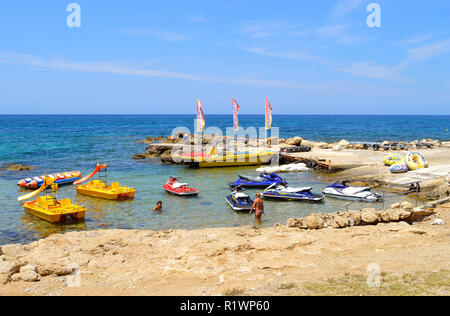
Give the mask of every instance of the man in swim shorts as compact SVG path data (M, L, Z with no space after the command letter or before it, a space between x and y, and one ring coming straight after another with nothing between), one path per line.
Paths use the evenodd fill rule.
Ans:
M255 219L259 221L261 220L262 216L264 213L264 206L262 198L261 200L261 195L259 192L257 195L256 193L256 198L252 207L249 214L252 214L253 210L255 210Z

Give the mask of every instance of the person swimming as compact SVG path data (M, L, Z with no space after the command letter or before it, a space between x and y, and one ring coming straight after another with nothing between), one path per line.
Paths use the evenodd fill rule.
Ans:
M158 201L157 204L153 209L153 211L162 211L163 202L162 201Z
M257 195L256 193L256 198L252 207L249 214L252 214L254 209L255 211L255 219L259 221L261 220L262 216L264 213L264 206L262 198L261 200L261 195L259 192Z

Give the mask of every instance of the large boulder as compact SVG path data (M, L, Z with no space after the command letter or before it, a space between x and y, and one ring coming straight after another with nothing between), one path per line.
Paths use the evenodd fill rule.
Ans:
M5 256L13 258L17 258L21 257L26 254L26 252L25 247L21 244L12 244L8 245L2 246L2 252Z
M338 215L334 215L332 221L332 226L336 228L345 228L350 226L350 224L349 219L344 216Z
M355 226L359 226L360 225L362 220L361 217L361 212L359 211L351 211L349 212L351 216L351 217L353 220Z
M395 208L396 209L391 209L387 210L387 213L389 217L389 221L392 222L398 222L400 219L400 215L401 211L399 209Z
M381 221L384 223L389 223L390 221L390 219L389 214L387 210L384 210L379 213Z
M364 223L369 224L375 224L378 222L379 218L375 209L373 208L368 208L361 210L361 218Z
M318 221L316 217L317 216L311 215L306 218L306 222L308 229L314 230L319 228Z
M20 268L20 272L11 276L11 280L14 281L20 281L31 282L35 282L40 280L40 276L37 272L37 270L36 266L32 265L27 265Z
M311 148L314 147L314 142L309 141L307 140L303 140L302 142L302 146L309 147Z
M0 260L0 275L4 274L9 276L15 273L19 272L20 266L20 264L16 261L13 260L9 261L4 260Z
M337 144L343 147L350 145L350 142L346 140L342 140Z
M292 228L298 228L298 226L301 222L301 220L295 218L292 218L288 219L287 223L287 227Z
M402 202L400 206L402 209L411 210L415 207L409 202L405 201L403 202Z

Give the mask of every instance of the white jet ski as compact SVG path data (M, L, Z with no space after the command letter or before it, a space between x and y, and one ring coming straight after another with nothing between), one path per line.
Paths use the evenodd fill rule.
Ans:
M330 197L339 199L360 201L373 203L382 201L382 197L381 194L372 192L370 187L358 187L348 186L347 183L349 181L343 181L341 182L337 182L329 186L325 189L323 191L324 194Z

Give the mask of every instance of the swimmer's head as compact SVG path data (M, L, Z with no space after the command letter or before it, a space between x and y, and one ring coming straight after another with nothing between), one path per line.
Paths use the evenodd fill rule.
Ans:
M256 195L256 198L260 198L261 196L260 192L259 194L258 192Z

